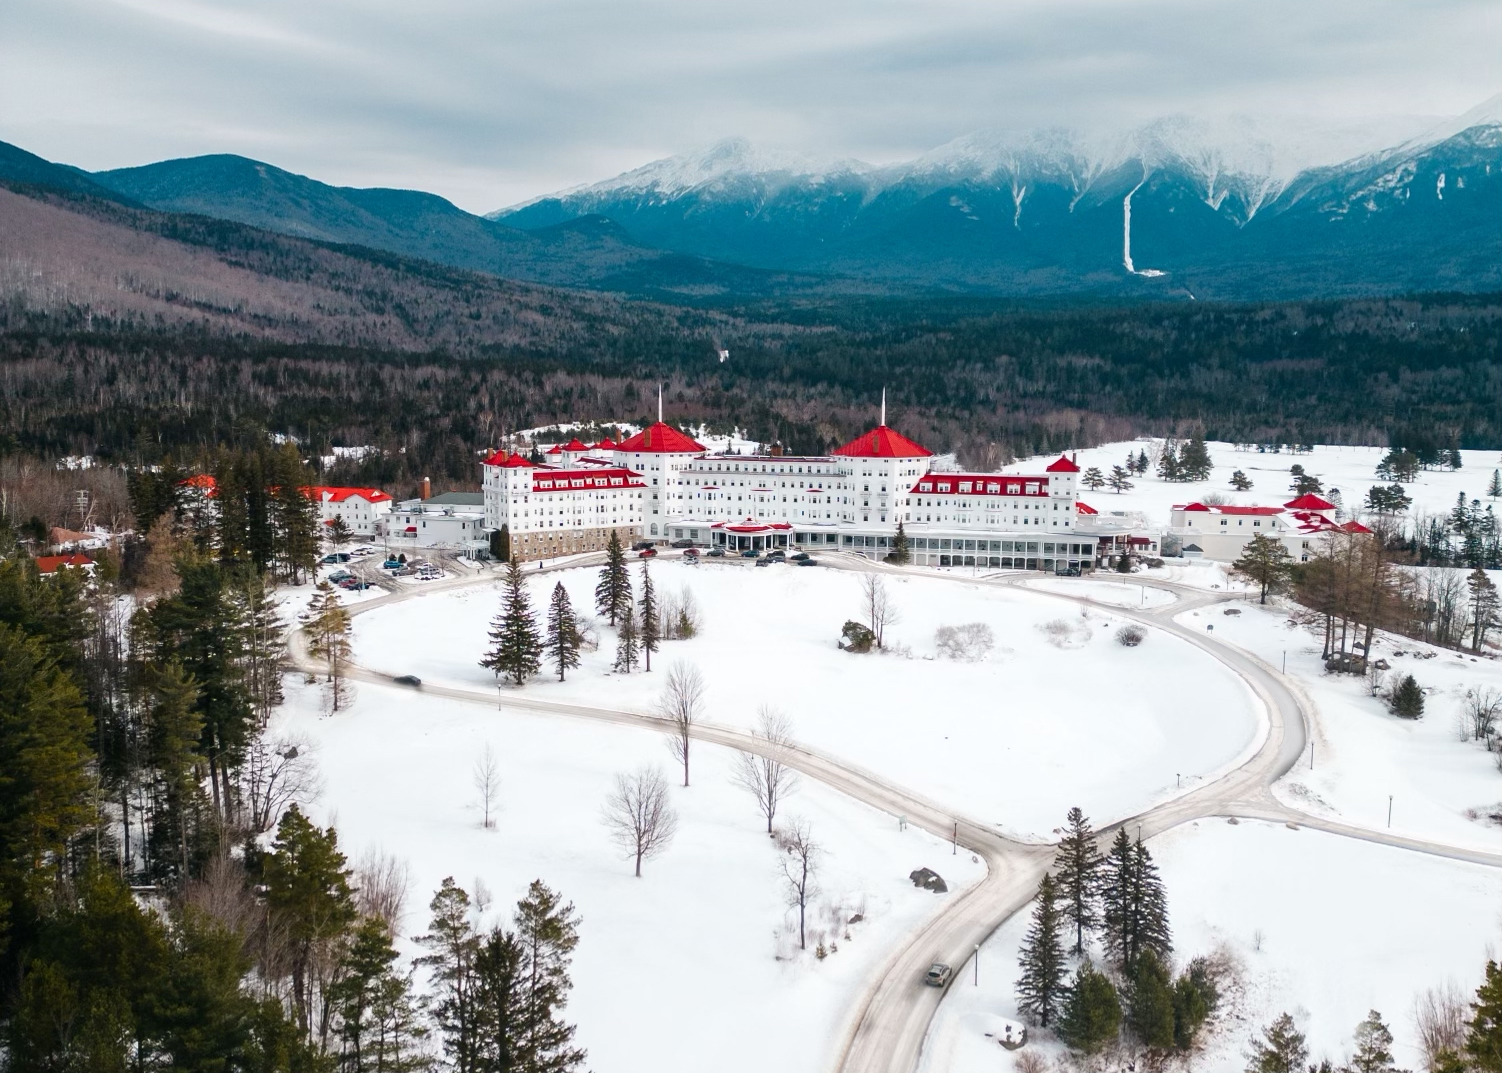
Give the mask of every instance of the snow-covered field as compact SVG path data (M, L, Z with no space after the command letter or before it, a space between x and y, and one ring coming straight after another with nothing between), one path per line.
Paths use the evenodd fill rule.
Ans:
M654 703L670 663L682 659L699 667L707 682L707 719L727 725L752 726L761 704L778 706L790 717L796 739L1009 832L1045 838L1076 803L1101 823L1134 813L1236 761L1261 739L1260 708L1240 680L1190 644L1154 631L1140 648L1123 648L1112 639L1122 620L1099 608L1088 612L1040 593L924 576L892 576L886 581L901 617L886 638L902 652L854 656L835 647L843 622L859 616L859 575L846 571L712 562L696 567L661 559L650 567L659 593L689 587L704 611L704 627L698 638L664 643L653 674L613 675L614 631L601 626L601 645L564 684L543 676L525 687L529 695L647 712ZM478 665L500 597L492 585L453 592L437 592L371 611L355 618L354 657L365 666L442 683L495 690L494 677ZM974 664L935 659L935 629L974 621L989 624L997 643L989 657ZM535 576L532 593L538 608L561 579L577 609L592 609L597 570L581 569ZM1164 702L1191 695L1195 704Z
M1142 511L1153 524L1167 525L1171 506L1195 501L1211 491L1224 495L1228 503L1243 505L1279 505L1291 499L1289 467L1298 464L1329 488L1339 488L1345 509L1358 513L1368 489L1380 482L1373 471L1386 451L1376 447L1316 446L1310 454L1242 452L1229 443L1211 442L1207 445L1215 465L1211 477L1203 482L1165 482L1152 473L1132 478L1134 488L1119 494L1107 487L1093 492L1081 486L1080 498L1102 512L1118 510ZM1494 469L1502 468L1502 458L1496 451L1463 450L1463 469L1423 471L1405 490L1414 500L1410 513L1448 512L1460 492L1483 501ZM1073 453L1082 469L1097 467L1108 477L1112 466L1124 464L1127 457L1145 449L1152 460L1161 441L1146 439L1110 444ZM1057 455L1022 459L1005 469L1010 472L1038 472ZM1232 490L1229 476L1239 468L1254 484L1246 493Z
M376 848L409 863L412 880L403 925L405 954L419 952L409 939L425 931L428 900L446 875L475 895L482 885L491 895L485 924L507 922L516 901L535 877L573 901L583 922L573 970L575 989L566 1011L595 1070L824 1073L857 996L893 948L984 871L967 853L952 857L948 844L809 782L786 802L782 815L806 818L823 850L808 951L800 954L779 871L779 855L751 798L730 780L730 753L700 744L693 753L693 786L682 789L661 737L641 730L499 711L392 687L359 685L352 708L333 716L323 716L321 690L292 682L276 729L311 741L325 787L310 811L319 823L334 824L350 860ZM681 826L673 844L636 879L601 825L600 811L615 774L658 763L669 779ZM471 774L488 744L501 776L496 827L485 830ZM913 887L906 875L927 865L950 882L951 894L938 895ZM817 936L838 949L821 962L812 955Z
M1156 608L1175 602L1175 596L1167 590L1134 583L1104 580L1043 578L1026 582L1028 587L1044 591L1058 592L1089 599L1099 603L1117 607L1134 608Z
M1274 792L1289 805L1367 827L1386 829L1391 795L1391 829L1399 834L1502 853L1502 824L1487 817L1502 813L1502 774L1481 743L1460 740L1458 725L1466 689L1480 687L1502 688L1502 662L1437 648L1383 633L1374 644L1374 655L1392 664L1391 675L1412 674L1426 691L1425 715L1420 720L1404 720L1390 714L1381 699L1372 697L1361 678L1323 673L1318 639L1307 630L1289 625L1286 612L1253 604L1238 604L1243 614L1229 617L1217 608L1179 615L1181 623L1215 622L1217 637L1253 652L1277 668L1286 654L1288 671L1313 703L1316 718L1313 770L1306 759L1277 784Z
M1225 949L1239 966L1239 986L1217 1019L1205 1053L1193 1063L1196 1070L1227 1073L1244 1069L1247 1042L1280 1012L1292 1013L1307 1036L1313 1061L1328 1057L1337 1068L1349 1057L1353 1029L1371 1008L1381 1012L1395 1035L1394 1055L1400 1068L1422 1069L1412 1018L1415 995L1450 978L1469 994L1479 982L1486 956L1494 956L1502 930L1502 871L1311 831L1247 821L1204 820L1171 831L1148 842L1165 882L1177 959L1181 965L1191 957ZM989 1073L1010 1068L998 1045L983 1035L996 1015L1014 1017L1018 950L1031 910L1010 919L981 950L979 988L968 973L954 982L931 1029L921 1073Z

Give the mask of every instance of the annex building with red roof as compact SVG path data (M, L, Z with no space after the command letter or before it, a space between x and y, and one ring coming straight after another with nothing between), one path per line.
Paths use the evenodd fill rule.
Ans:
M1191 545L1198 549L1198 557L1229 563L1240 557L1247 543L1259 535L1277 539L1297 562L1307 562L1317 552L1321 538L1336 535L1366 535L1372 531L1355 520L1342 520L1338 505L1320 496L1306 493L1279 506L1192 503L1174 505L1171 509L1169 531L1180 538L1186 549Z

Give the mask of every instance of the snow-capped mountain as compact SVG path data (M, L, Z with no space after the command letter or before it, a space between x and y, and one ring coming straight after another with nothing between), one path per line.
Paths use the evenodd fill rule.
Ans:
M1020 134L986 131L961 137L909 162L879 166L851 160L819 161L734 140L493 214L511 226L536 229L591 215L606 216L648 245L771 269L830 272L948 289L1021 292L1110 288L1146 277L1160 288L1229 296L1498 286L1502 281L1502 98L1501 94L1470 112L1378 151L1362 151L1361 131L1308 124L1275 130L1242 118L1216 122L1173 116L1128 132L1098 134L1053 129Z

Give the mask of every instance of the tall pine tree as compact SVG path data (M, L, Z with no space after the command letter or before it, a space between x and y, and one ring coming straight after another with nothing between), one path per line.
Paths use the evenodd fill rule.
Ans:
M601 572L595 594L597 614L608 617L610 625L615 626L632 602L632 594L624 549L616 531L612 530L607 543L606 554L607 561Z
M1175 1044L1175 1017L1173 988L1169 972L1153 951L1147 950L1138 955L1132 974L1128 994L1128 1024L1140 1043L1148 1049L1162 1053L1171 1050Z
M1066 972L1063 949L1059 939L1059 930L1062 920L1057 900L1058 887L1052 875L1045 873L1040 885L1029 930L1019 951L1019 960L1022 973L1016 984L1019 1008L1045 1027L1055 1018L1063 1002Z
M643 560L641 570L641 598L639 602L639 642L644 661L644 671L651 672L651 655L658 650L661 639L660 610L648 569L648 560Z
M518 1068L533 1073L570 1073L583 1063L586 1051L572 1046L574 1028L560 1018L572 984L568 972L572 954L578 943L578 918L571 903L566 903L539 880L534 880L517 906L514 921L516 939L522 954Z
M544 645L548 660L554 665L560 681L565 681L566 670L579 667L580 636L577 620L572 609L568 594L560 581L555 586L550 600L546 639Z
M502 607L490 630L491 649L480 663L499 677L504 676L518 686L537 673L540 667L543 650L520 562L514 557L509 561L503 584Z
M1087 962L1078 969L1073 983L1069 986L1056 1031L1060 1039L1072 1049L1087 1054L1094 1054L1117 1037L1122 1018L1120 1000L1115 987L1109 978Z
M1172 950L1167 916L1166 899L1157 870L1146 847L1140 842L1135 843L1120 829L1103 864L1102 893L1104 935L1107 951L1129 976L1133 973L1138 955L1144 951L1151 951L1166 962Z
M637 619L634 604L629 603L621 617L618 635L618 642L614 662L614 669L622 673L633 673L640 658L640 651L638 642Z
M478 1058L481 1048L481 1012L477 1007L479 984L476 973L480 942L470 922L470 897L447 876L430 902L431 920L428 933L416 940L430 952L418 959L418 963L430 969L433 986L431 1007L447 1055L458 1073L481 1073Z
M1055 861L1060 891L1063 917L1074 930L1074 942L1070 952L1077 956L1083 955L1085 936L1100 926L1100 894L1102 861L1090 823L1080 808L1074 807L1067 814L1067 827L1059 845Z

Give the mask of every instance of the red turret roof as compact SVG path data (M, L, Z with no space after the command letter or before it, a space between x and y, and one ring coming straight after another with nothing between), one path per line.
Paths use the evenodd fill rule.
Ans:
M931 457L932 452L885 425L880 425L833 451L835 455L851 457L904 458L915 457Z
M612 451L618 449L618 444L610 439L606 438L593 445L592 450L601 450Z
M1080 472L1080 468L1072 461L1068 457L1061 455L1058 460L1046 467L1046 472L1051 473L1075 473Z
M616 445L614 449L625 452L664 453L701 453L707 450L704 446L682 432L663 422L659 421L654 425Z
M503 449L498 449L483 461L483 465L505 468L523 468L534 467L538 464L532 462L520 453L509 453Z
M1284 504L1285 508L1293 510L1326 511L1337 509L1335 504L1317 495L1311 493L1307 493Z

